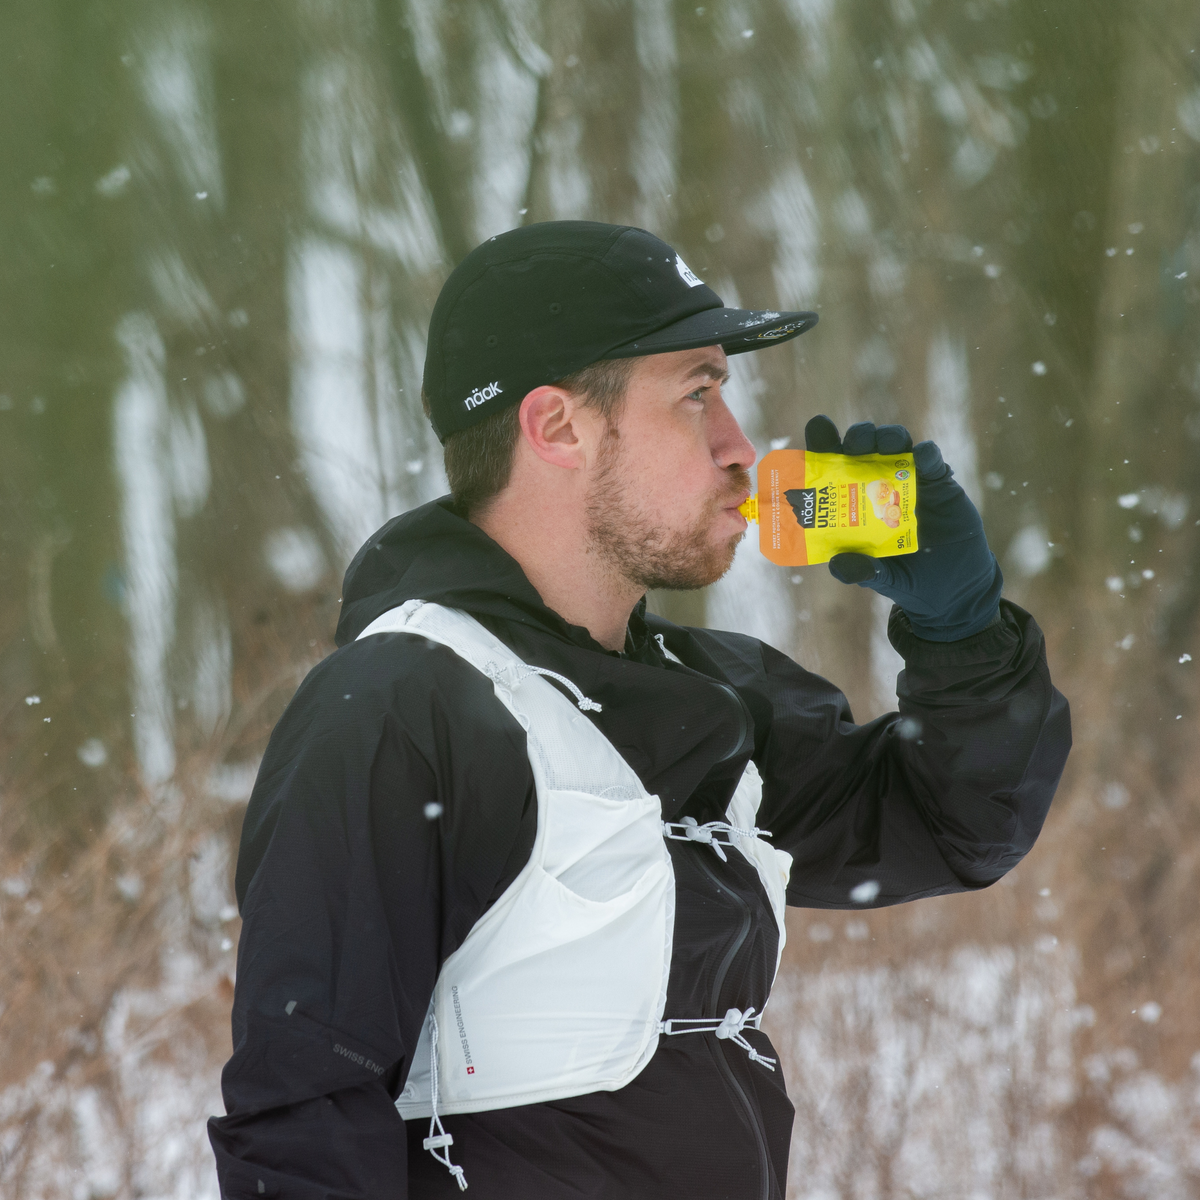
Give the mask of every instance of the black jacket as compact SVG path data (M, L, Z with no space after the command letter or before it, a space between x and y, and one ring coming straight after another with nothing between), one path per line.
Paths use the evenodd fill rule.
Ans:
M905 661L898 714L856 726L840 691L762 642L740 635L679 627L636 610L623 654L609 652L546 608L513 559L442 500L391 521L362 548L347 572L337 651L310 672L272 735L247 812L236 871L242 919L233 1016L234 1053L222 1076L228 1115L210 1120L210 1134L225 1200L280 1196L295 1200L418 1200L459 1195L451 1176L420 1147L429 1122L403 1123L395 1109L440 965L527 862L536 826L536 802L523 731L494 695L491 683L448 649L405 633L353 639L373 618L413 597L468 611L525 660L570 678L603 709L589 716L662 802L664 817L719 818L749 756L765 778L759 823L794 859L788 899L815 908L875 907L988 886L1021 860L1040 830L1070 745L1068 706L1049 680L1041 633L1029 614L1004 602L1000 622L961 643L920 642L896 609L888 632ZM641 1075L621 1091L445 1119L474 1199L782 1198L793 1115L782 1081L728 1042L704 1035L665 1040ZM766 1003L778 944L774 921L755 871L736 853L726 863L688 843L668 842L676 872L676 919L667 1016L709 1016ZM852 902L850 891L869 882L879 891L865 906ZM772 1054L766 1035L748 1033L757 1048ZM664 659L658 636L685 666Z

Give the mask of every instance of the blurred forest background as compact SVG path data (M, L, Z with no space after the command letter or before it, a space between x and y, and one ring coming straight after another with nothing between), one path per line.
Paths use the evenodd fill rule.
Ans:
M217 1196L202 1120L219 1108L238 924L230 877L243 810L266 737L300 677L331 648L342 572L356 546L388 517L443 492L439 450L419 414L419 383L429 309L447 271L476 241L525 221L585 217L643 225L669 240L727 302L820 310L821 326L795 343L735 360L731 403L762 451L799 437L809 415L902 422L937 441L983 512L1011 596L1046 628L1053 672L1075 711L1076 747L1044 836L1023 866L989 891L877 912L791 912L789 945L769 1017L798 1111L790 1183L795 1200L1200 1198L1200 827L1197 689L1200 643L1200 6L1179 0L444 0L42 0L0 6L0 1187L6 1200ZM891 708L899 661L884 638L886 607L815 568L780 572L745 543L729 577L706 592L653 598L673 618L756 633L844 686L861 720Z

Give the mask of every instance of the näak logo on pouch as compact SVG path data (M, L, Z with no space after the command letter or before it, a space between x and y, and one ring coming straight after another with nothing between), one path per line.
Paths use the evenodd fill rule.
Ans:
M788 493L789 502L792 502L793 495L798 495L798 507L793 501L793 507L801 527L807 529L814 528L816 521L816 488L806 488Z
M464 404L467 409L471 410L479 406L496 395L503 393L498 381L494 381L482 388L475 388L470 396L465 399Z

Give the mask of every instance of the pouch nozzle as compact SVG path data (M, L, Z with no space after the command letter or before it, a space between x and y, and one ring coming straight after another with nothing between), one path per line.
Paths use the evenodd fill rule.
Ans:
M757 494L752 494L739 506L738 511L747 521L757 523L759 520L759 503Z

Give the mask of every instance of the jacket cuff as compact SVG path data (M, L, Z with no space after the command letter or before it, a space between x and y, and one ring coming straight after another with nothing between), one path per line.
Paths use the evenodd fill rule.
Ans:
M923 666L954 666L980 664L996 658L1021 638L1019 627L1012 614L1008 602L1001 600L995 618L982 630L966 638L948 642L927 640L919 637L913 632L908 616L898 605L893 605L888 622L888 639L907 664Z

